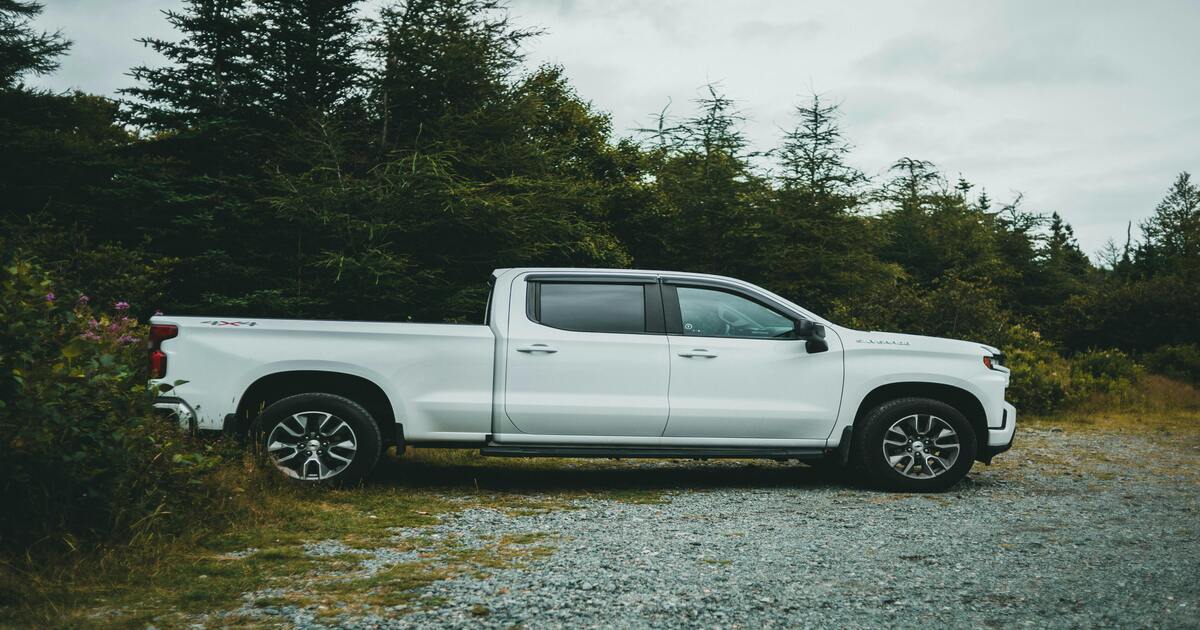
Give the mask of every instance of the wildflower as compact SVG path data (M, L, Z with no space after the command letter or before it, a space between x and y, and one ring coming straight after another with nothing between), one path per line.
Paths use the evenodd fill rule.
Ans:
M138 342L138 339L136 337L129 335L124 335L117 339L119 344L124 345L128 345L133 344Z
M89 330L80 335L80 338L90 341L98 341L101 339L99 335L93 331Z
M45 301L48 302L53 302L56 298L55 294L52 292L48 292L44 297Z
M164 312L160 309L155 311L153 316L160 316L164 315Z
M90 297L86 295L80 295L77 301L76 305L81 307L88 305L90 301Z
M123 301L119 301L114 304L114 309L120 311L125 311L129 310L130 306L127 302Z

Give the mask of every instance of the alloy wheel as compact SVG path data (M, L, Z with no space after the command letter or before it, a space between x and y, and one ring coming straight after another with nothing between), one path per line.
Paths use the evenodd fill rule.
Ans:
M907 477L915 479L931 479L947 472L955 465L961 450L959 436L950 423L940 417L928 414L911 414L897 420L885 431L882 448L884 458L892 469Z
M322 411L305 411L290 415L275 425L267 439L267 450L274 464L288 476L302 480L319 481L331 478L344 471L354 459L358 445L357 437L350 425L333 414Z

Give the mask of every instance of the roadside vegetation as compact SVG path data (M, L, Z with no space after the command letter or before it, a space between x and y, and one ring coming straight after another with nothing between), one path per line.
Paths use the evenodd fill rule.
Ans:
M474 453L409 453L385 466L382 481L357 490L318 493L277 483L234 442L196 439L154 415L144 383L145 321L155 312L387 320L478 320L487 288L478 281L496 267L539 265L675 268L745 277L849 326L971 339L1003 348L1014 374L1010 396L1025 421L1106 430L1196 431L1200 424L1200 192L1187 173L1163 175L1166 196L1157 207L1128 209L1146 220L1090 260L1059 215L993 199L960 175L953 183L930 162L902 156L888 172L870 176L855 169L836 106L818 94L797 105L795 124L769 152L754 152L741 134L737 103L708 85L688 113L665 112L632 137L619 137L602 110L574 90L562 68L522 66L521 43L537 33L510 23L502 6L490 0L391 1L371 22L360 18L357 0L189 0L168 16L179 41L148 41L164 63L136 69L120 101L79 92L56 94L28 87L24 78L54 71L68 39L29 27L38 3L0 0L0 403L0 502L0 624L98 626L147 623L168 609L184 614L237 607L245 590L306 575L313 562L304 545L336 539L348 550L327 560L346 565L346 582L313 583L311 596L384 583L399 591L454 571L487 571L491 562L518 562L554 541L496 541L501 553L482 558L448 540L422 548L410 571L368 574L361 563L374 549L390 548L390 528L423 528L447 511L486 506L509 510L565 509L580 495L655 502L664 488L645 488L634 474L600 487L547 484L542 468L588 470L612 464L481 460Z

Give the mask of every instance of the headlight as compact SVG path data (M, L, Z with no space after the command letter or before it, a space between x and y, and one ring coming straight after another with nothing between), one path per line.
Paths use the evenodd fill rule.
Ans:
M1001 352L990 355L985 355L983 358L984 365L989 369L996 370L1005 365L1005 355Z

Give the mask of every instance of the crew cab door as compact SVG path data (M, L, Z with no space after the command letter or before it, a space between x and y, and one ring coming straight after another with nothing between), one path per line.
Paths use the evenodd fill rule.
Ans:
M506 350L505 414L515 427L527 435L660 437L667 423L670 357L657 278L630 276L530 276L514 285L514 302L522 283L526 296L524 304L515 303L511 312Z
M838 416L843 381L841 342L832 334L828 340L828 351L809 353L806 341L793 338L794 317L778 306L736 288L668 281L662 286L670 347L670 417L664 437L682 437L784 439L827 439Z

